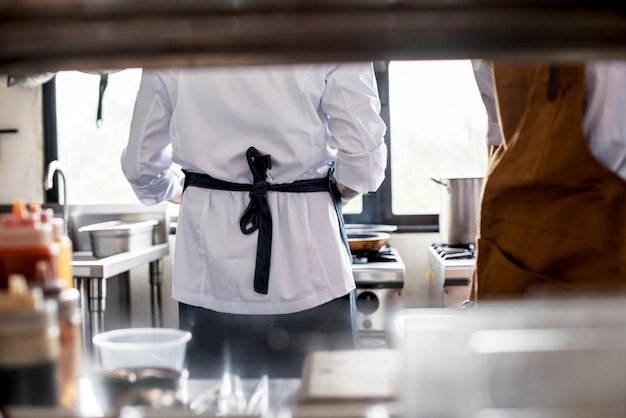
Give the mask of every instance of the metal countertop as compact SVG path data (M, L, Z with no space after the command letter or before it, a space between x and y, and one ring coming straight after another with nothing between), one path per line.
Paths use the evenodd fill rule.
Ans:
M108 278L159 259L169 254L169 243L162 243L143 249L130 251L99 259L94 257L91 252L77 252L73 253L73 260L71 264L73 269L73 276L80 278Z

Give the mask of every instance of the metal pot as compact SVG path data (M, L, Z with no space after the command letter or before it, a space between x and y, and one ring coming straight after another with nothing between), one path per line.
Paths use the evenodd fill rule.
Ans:
M450 244L468 244L475 243L478 232L479 224L480 203L483 178L473 177L469 178L430 179L444 187L441 194L442 201L441 212L439 218L439 224L440 232L445 243Z
M348 232L347 234L349 247L351 252L356 252L367 251L374 252L380 250L387 242L390 238L390 234L382 232L373 232L369 233L365 232L361 233L354 233Z

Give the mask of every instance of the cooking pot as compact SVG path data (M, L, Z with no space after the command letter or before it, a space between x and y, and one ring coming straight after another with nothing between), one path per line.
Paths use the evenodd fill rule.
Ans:
M354 253L355 252L367 251L374 252L380 250L385 245L390 238L390 234L382 232L364 232L354 233L348 231L347 234L350 251Z
M483 177L468 177L466 178L430 179L443 186L441 194L441 212L439 218L439 227L442 238L447 244L470 244L475 243L478 232L479 224L480 203Z

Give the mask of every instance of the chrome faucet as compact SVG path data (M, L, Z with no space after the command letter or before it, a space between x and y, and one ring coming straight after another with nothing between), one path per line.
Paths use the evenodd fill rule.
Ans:
M65 233L68 234L68 214L67 193L66 180L62 165L59 160L53 160L48 164L44 181L44 190L49 191L53 189L54 185L53 180L54 180L54 176L58 171L58 174L62 180L63 184L63 214Z

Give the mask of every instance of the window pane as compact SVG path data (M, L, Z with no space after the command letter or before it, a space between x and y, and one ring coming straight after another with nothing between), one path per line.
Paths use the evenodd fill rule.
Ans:
M108 75L108 84L104 93L102 107L102 123L99 128L96 123L100 82L100 76L75 71L59 72L56 77L58 156L64 167L68 188L68 203L77 204L110 203L114 204L139 203L121 170L120 161L121 153L127 142L134 103L141 76L141 69L129 69Z
M399 215L440 213L441 187L430 178L483 177L487 166L487 150L486 141L487 119L485 110L473 76L471 61L467 60L449 61L392 61L389 66L389 92L392 190L392 213Z

